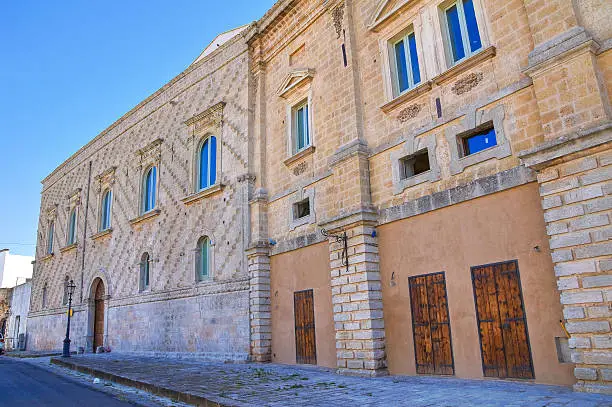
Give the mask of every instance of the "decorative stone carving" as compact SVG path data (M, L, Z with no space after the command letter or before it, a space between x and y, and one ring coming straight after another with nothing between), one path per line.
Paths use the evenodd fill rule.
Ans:
M422 105L418 104L414 104L403 109L399 112L398 118L399 122L404 123L411 119L416 117L421 110L422 109Z
M296 176L298 176L302 174L307 171L308 167L308 165L307 163L303 161L296 165L293 169L293 174Z
M337 38L340 39L342 32L342 23L344 15L344 6L345 8L344 2L337 7L333 9L332 13L332 17L335 30L337 34Z
M470 91L476 87L482 80L484 76L482 72L472 73L460 79L454 83L451 89L453 93L457 95L461 95Z

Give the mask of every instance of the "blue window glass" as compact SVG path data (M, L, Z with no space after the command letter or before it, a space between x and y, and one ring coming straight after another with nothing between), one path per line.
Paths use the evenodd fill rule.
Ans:
M216 182L216 150L217 152L216 143L216 137L212 136L210 138L210 164L208 174L209 172L209 181L210 185L214 185Z
M473 0L463 0L464 16L465 14L466 25L470 47L470 51L474 52L478 50L482 47L479 31L474 9Z
M52 254L53 252L54 225L54 221L49 224L48 233L47 250L47 254Z
M297 152L305 148L310 145L309 128L308 108L308 104L305 104L297 109L295 112L295 122L296 142Z
M405 52L404 41L402 40L395 44L395 54L397 74L398 86L399 94L409 88L409 83L408 72L406 62L406 57Z
M143 213L149 212L155 208L156 188L156 167L151 167L148 171L145 178L144 192L143 201Z
M420 83L421 79L418 61L418 56L416 48L416 42L414 33L411 33L408 37L409 50L411 67L412 71L413 85Z
M497 145L496 134L494 128L489 130L483 131L463 139L464 156L470 155Z
M208 180L209 178L209 166L210 144L208 139L201 145L200 156L200 176L199 188L203 189L209 186Z
M76 241L76 210L77 209L73 208L70 214L69 221L68 235L68 239L67 244L70 245L74 244Z
M461 60L465 57L465 53L461 30L460 20L457 5L453 5L453 6L446 10L446 14L449 36L450 45L454 62Z
M203 142L200 151L199 187L200 190L204 189L215 184L216 180L216 137L211 136Z

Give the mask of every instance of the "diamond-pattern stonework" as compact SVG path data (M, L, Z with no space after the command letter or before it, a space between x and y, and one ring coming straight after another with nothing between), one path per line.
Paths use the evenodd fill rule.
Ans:
M32 350L61 349L66 307L61 305L64 278L67 274L77 285L72 335L74 346L92 347L94 313L92 283L98 276L105 284L104 344L117 351L145 352L164 351L188 351L221 358L246 358L249 352L248 281L243 227L248 195L248 184L237 179L247 172L247 97L243 90L247 85L247 54L245 41L238 37L221 50L200 61L138 106L83 148L43 181L39 242L30 317L29 345ZM218 139L217 179L221 189L186 205L182 199L194 193L193 160L197 143L211 131ZM135 222L139 215L143 170L150 164L156 164L158 170L157 215ZM69 193L81 187L78 213L77 248L65 252L58 249L66 243ZM210 278L198 283L196 277L196 244L203 235L211 239ZM113 190L111 233L93 238L98 233L102 194L107 188ZM54 256L44 258L44 239L47 229L46 209L56 205ZM214 106L223 101L222 112L213 123L187 125L186 121ZM139 293L139 263L144 251L150 254L150 287ZM42 287L48 285L46 309L42 309Z

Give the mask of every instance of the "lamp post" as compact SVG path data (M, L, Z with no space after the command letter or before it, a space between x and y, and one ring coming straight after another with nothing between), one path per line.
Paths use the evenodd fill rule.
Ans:
M66 287L68 295L68 311L67 315L68 317L67 322L66 337L63 342L63 353L62 357L70 357L70 343L71 341L69 337L70 331L71 312L72 310L71 305L72 299L76 286L72 280L70 280Z

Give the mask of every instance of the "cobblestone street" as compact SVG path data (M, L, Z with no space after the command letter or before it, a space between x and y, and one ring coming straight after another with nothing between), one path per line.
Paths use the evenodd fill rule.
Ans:
M328 369L267 364L231 364L184 359L174 359L155 357L140 357L109 354L105 355L81 355L70 358L70 363L146 384L162 390L171 390L194 395L225 406L434 406L581 406L612 406L612 396L573 392L570 388L505 381L488 381L433 377L407 377L393 376L377 378L363 378L338 375Z

